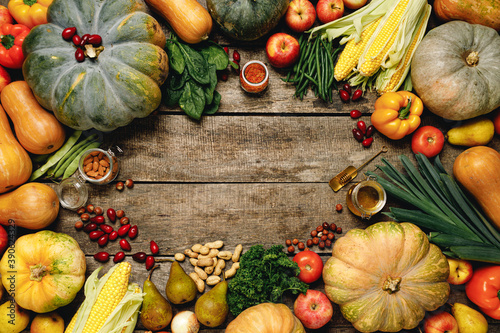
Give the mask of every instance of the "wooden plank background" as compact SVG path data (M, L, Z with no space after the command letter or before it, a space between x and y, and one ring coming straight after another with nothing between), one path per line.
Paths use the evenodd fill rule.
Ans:
M362 120L369 122L376 95L368 92L359 102L342 103L336 95L332 104L323 103L310 93L302 102L293 97L294 88L280 80L286 72L270 68L270 86L261 96L249 95L240 88L237 73L230 69L229 81L219 81L217 89L222 95L221 108L214 116L204 116L200 122L192 121L178 108L161 107L147 118L134 120L130 125L103 135L104 146L117 145L125 151L119 158L121 169L116 181L106 186L88 185L90 203L103 208L123 209L133 225L139 226L139 236L131 241L132 249L125 259L132 263L133 270L131 280L142 284L148 274L143 265L133 261L130 255L140 251L149 252L149 242L154 239L160 246L160 258L169 258L196 243L204 243L220 239L225 242L224 249L232 251L238 243L246 250L255 243L268 247L273 244L284 244L286 239L306 240L311 230L326 221L342 227L344 232L354 228L364 228L375 222L387 220L381 213L368 221L357 218L346 209L345 200L349 185L336 194L329 188L328 180L349 165L359 166L384 146L389 147L389 152L382 156L401 168L397 157L402 154L411 155L410 137L394 142L376 132L372 147L364 148L351 135L356 122L348 116L353 108L363 112ZM75 212L61 209L59 216L49 229L69 234L77 240L87 257L87 276L101 265L92 258L94 253L105 250L113 254L120 250L117 242L110 242L103 250L84 233L74 229L74 223L80 219ZM241 53L241 65L254 58L268 63L264 50L265 38L248 44L227 40L214 28L213 37L231 50L236 49ZM334 315L330 323L318 332L356 332L351 324L343 318L338 307L334 303ZM466 148L446 144L440 158L449 172L455 157ZM456 124L437 117L426 110L423 116L423 125L434 125L445 132ZM170 263L162 263L152 279L163 295L170 267ZM68 322L83 299L83 289L71 304L58 310ZM449 303L459 302L474 306L466 297L463 286L453 286ZM118 192L115 188L115 182L134 179L135 187ZM491 332L500 332L500 321L489 319ZM332 250L314 248L326 262ZM379 157L362 171L375 170L380 161ZM182 306L174 306L175 311L195 308L193 302ZM500 151L500 139L496 137L489 145ZM214 329L202 328L200 332L223 333L223 328ZM295 298L287 295L283 301L291 307ZM384 211L400 202L390 199ZM337 203L345 205L341 213L334 211ZM323 290L322 282L311 284L314 289ZM184 262L183 266L188 273L192 271L191 264ZM105 272L113 264L109 262L103 265ZM18 229L19 236L30 231ZM135 332L145 332L140 324ZM275 31L285 29L281 24Z

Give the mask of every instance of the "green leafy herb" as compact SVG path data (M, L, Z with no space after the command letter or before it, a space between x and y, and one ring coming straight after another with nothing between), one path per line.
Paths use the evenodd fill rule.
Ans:
M179 100L179 106L185 111L187 115L195 119L199 120L203 112L205 105L205 97L204 93L203 88L194 81L191 80L187 81L181 96Z
M262 245L254 245L240 257L240 267L235 276L229 281L228 304L231 312L235 317L244 310L255 305L266 302L281 302L282 296L285 292L289 291L294 294L305 293L309 286L298 279L297 276L300 270L297 264L284 254L282 245L273 245L266 251Z
M226 69L229 63L228 56L223 47L213 42L209 41L208 46L200 49L200 52L204 57L208 63L216 66L216 70L222 70Z
M201 84L209 84L208 64L204 57L198 52L189 46L183 43L177 42L180 47L182 53L185 61L187 70L189 71L189 75L196 81Z
M184 58L179 46L172 40L168 40L166 43L165 49L169 58L169 60L170 68L179 74L181 74L184 72L185 64Z

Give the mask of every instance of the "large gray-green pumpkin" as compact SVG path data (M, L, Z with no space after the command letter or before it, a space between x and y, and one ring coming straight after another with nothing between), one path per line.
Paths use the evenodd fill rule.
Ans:
M109 131L128 124L135 118L145 117L157 108L162 100L160 88L168 74L168 56L163 49L166 39L160 25L148 12L148 8L143 0L54 0L48 10L48 23L34 27L23 42L23 51L26 57L23 67L23 75L40 104L45 108L53 111L58 120L72 128L82 130L93 128L103 131ZM75 57L76 48L73 43L62 38L62 31L69 27L76 27L78 35L97 34L101 36L104 49L95 59L85 58L84 62L78 62Z
M411 76L413 87L428 109L435 114L444 118L452 120L464 120L476 117L490 112L500 106L500 37L494 29L481 25L475 25L460 21L451 21L433 29L425 36L417 48L411 63Z
M225 34L234 39L242 41L250 41L255 40L263 36L275 28L281 18L286 12L290 0L207 0L207 7L211 16Z

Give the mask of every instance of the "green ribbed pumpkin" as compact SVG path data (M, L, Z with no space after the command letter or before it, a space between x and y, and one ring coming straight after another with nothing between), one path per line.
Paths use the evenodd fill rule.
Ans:
M433 311L445 304L449 297L450 287L447 281L449 273L449 265L446 258L437 246L429 243L426 235L418 227L410 223L380 222L363 229L352 229L336 241L332 251L332 256L325 264L323 272L326 293L330 300L338 304L344 317L351 322L356 329L362 332L382 331L387 332L397 332L403 329L409 330L415 328L424 317L426 311Z
M279 22L282 16L286 13L290 0L207 0L207 7L210 14L221 30L228 36L234 39L242 41L253 41L263 36L272 30Z
M26 57L23 67L24 78L33 91L36 98L43 107L53 111L58 120L72 128L82 130L93 128L103 131L109 131L128 124L135 118L146 117L159 106L161 99L160 87L168 76L168 57L164 49L166 37L159 23L149 14L147 6L143 0L54 0L47 12L48 23L34 27L23 42L23 51ZM75 57L75 47L73 43L62 38L62 32L66 27L77 27L77 35L96 34L101 36L104 49L95 59L87 58L82 62L78 62Z

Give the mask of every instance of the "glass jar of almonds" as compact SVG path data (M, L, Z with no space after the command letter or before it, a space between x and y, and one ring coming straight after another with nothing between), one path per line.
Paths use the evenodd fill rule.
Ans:
M107 184L115 179L119 171L119 162L114 153L111 149L106 151L99 148L93 148L85 152L80 159L78 168L81 176L90 183L102 185Z

